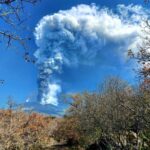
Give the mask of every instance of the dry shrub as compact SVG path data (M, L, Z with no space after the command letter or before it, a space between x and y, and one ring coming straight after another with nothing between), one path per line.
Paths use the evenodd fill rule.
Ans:
M3 150L12 150L19 149L17 150L32 149L41 149L47 147L49 147L52 143L53 141L51 137L52 131L55 126L55 121L50 117L46 116L36 113L31 113L29 114L25 113L20 109L15 110L9 109L7 110L1 110L0 113L0 149Z

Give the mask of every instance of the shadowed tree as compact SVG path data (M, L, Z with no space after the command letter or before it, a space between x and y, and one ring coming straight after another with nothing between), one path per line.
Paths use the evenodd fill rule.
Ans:
M81 146L87 148L92 149L136 149L145 148L149 147L148 142L149 144L149 130L150 124L149 120L150 112L149 101L141 89L136 90L126 83L126 82L114 77L106 79L97 92L93 93L85 92L86 93L72 95L72 99L73 101L67 114L65 120L62 121L63 129L59 125L55 135L57 139L71 139L78 142ZM69 122L70 118L72 122L72 126L70 128ZM147 134L144 133L147 132Z

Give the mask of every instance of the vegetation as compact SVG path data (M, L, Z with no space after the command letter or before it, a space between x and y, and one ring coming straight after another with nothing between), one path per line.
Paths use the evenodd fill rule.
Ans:
M86 149L148 149L150 146L150 141L149 137L150 131L150 95L145 94L142 90L133 88L123 81L117 78L110 78L103 83L100 88L98 92L94 93L89 93L77 94L72 96L73 102L72 106L69 109L67 115L65 119L67 123L62 122L63 125L66 125L66 130L61 131L62 127L57 130L56 138L63 134L63 136L60 136L60 139L71 140L77 143ZM68 121L72 119L74 119L74 123L72 123L71 130L68 126L67 120ZM73 139L72 135L75 135Z
M97 91L93 93L86 92L79 94L75 94L71 96L72 102L64 117L62 118L53 118L49 116L39 114L34 112L26 113L24 112L22 107L16 107L13 103L9 102L9 108L6 110L0 110L0 149L5 150L27 150L25 149L37 150L48 149L57 150L61 149L66 150L70 149L89 150L127 150L148 150L150 146L150 94L140 86L138 87L132 87L127 83L120 79L115 77L111 77L106 79L99 87Z
M147 21L144 28L143 44L139 48L139 52L135 54L129 49L129 56L131 56L139 62L138 74L141 80L138 86L133 87L126 82L118 78L114 77L107 78L99 87L97 91L92 93L88 92L74 94L69 97L72 101L64 117L62 118L56 118L33 112L24 112L24 108L16 106L10 101L8 104L8 109L4 110L0 110L0 150L44 150L49 149L56 150L60 149L65 150L75 149L76 150L150 150L150 39L149 35L150 31L150 26L149 21ZM19 24L21 24L23 20L22 16L24 3L29 3L34 4L39 0L0 0L0 4L5 7L0 7L0 19L10 26L14 29ZM25 50L25 58L27 61L34 62L29 56L28 50L25 44L30 38L22 37L15 32L7 31L0 29L0 36L7 38L7 45L10 46L12 41L16 41L20 43Z
M18 107L17 108L16 110L15 107L14 108L11 102L8 109L6 110L1 110L0 113L0 149L3 150L30 150L34 149L39 150L44 149L51 144L52 144L53 141L51 137L52 132L52 128L56 127L55 126L55 122L51 117L32 112L33 113L25 113L22 108Z
M29 50L31 50L31 47L29 47L29 43L32 39L31 40L31 35L28 35L28 27L26 24L27 20L30 18L27 10L26 10L29 5L33 5L37 4L40 0L0 0L0 22L4 24L0 28L0 41L3 41L1 42L6 43L6 47L9 48L15 52L19 55L23 56L25 57L23 57L26 62L35 63L35 60L32 58L30 52L29 54ZM22 31L27 31L27 34L22 34ZM18 45L19 49L16 49L16 45ZM1 80L0 82L4 82L4 80Z

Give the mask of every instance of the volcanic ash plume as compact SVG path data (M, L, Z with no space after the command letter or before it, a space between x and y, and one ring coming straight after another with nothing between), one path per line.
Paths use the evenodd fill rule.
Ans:
M69 10L61 11L52 15L48 15L42 18L35 29L35 33L36 43L38 47L35 53L35 57L37 58L37 65L39 73L38 78L39 93L38 100L43 104L49 104L58 105L58 96L62 90L61 85L61 79L57 79L56 74L63 72L63 66L67 66L72 67L80 65L91 65L95 64L100 57L102 53L107 53L107 50L103 49L104 46L110 42L118 44L118 47L116 47L116 55L119 49L123 53L129 48L134 48L139 41L138 37L140 28L139 29L139 24L141 24L141 17L146 16L147 12L140 6L131 6L117 5L116 13L106 8L101 9L93 5L78 5L77 7L73 7Z

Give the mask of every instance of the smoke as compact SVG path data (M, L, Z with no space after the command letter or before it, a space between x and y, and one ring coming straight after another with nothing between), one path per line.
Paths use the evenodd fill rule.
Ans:
M85 5L81 4L68 10L60 11L54 14L45 16L40 20L35 29L35 37L38 48L35 53L35 57L37 58L37 65L39 73L38 76L38 80L39 94L38 98L42 104L49 104L58 105L58 96L61 92L62 89L61 84L61 79L57 79L56 74L63 72L63 67L66 66L73 67L81 65L93 65L97 63L102 53L107 53L107 49L103 47L111 42L119 45L116 48L116 55L120 50L122 54L129 48L136 49L137 43L141 42L139 37L141 21L142 19L147 17L148 12L141 7L137 5L135 6L131 5L127 6L123 5L118 5L116 10L112 11L107 8L100 8L93 4L91 5Z

